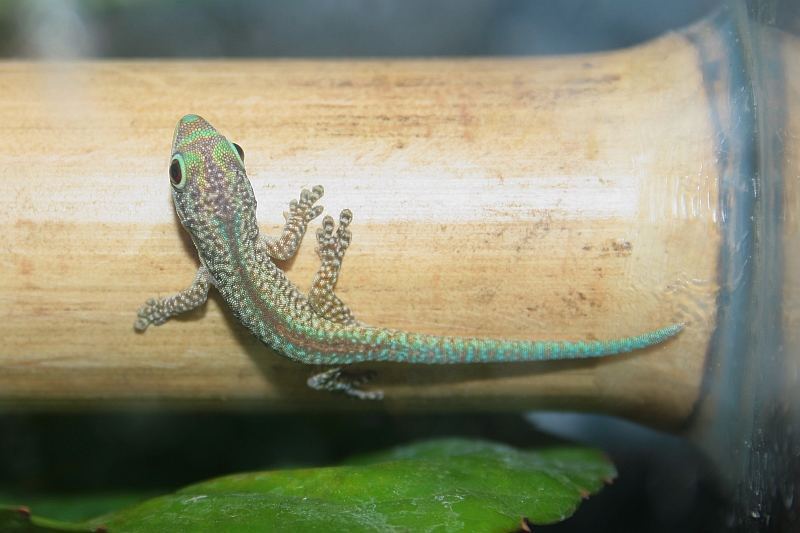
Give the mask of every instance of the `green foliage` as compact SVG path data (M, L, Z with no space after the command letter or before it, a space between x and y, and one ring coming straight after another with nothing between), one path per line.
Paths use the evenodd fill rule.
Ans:
M580 448L554 448L538 451L523 451L491 442L456 439L442 439L404 446L383 453L357 457L342 466L257 472L231 475L189 486L174 493L154 498L85 522L67 524L26 517L15 508L0 510L0 529L11 531L91 531L103 526L110 532L207 531L252 532L338 531L359 532L402 532L513 531L519 528L523 517L535 524L555 523L570 516L584 498L595 492L616 475L613 465L598 451Z

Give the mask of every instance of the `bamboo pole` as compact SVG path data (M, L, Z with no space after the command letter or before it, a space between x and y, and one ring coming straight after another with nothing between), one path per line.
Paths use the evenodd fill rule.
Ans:
M0 188L0 246L3 266L0 287L0 400L5 407L162 401L168 404L253 403L273 408L379 408L395 410L560 408L607 412L669 425L684 421L697 401L714 320L720 234L713 125L708 117L702 70L693 44L679 33L631 49L592 55L523 59L392 61L99 61L72 63L0 62ZM263 230L276 233L287 204L304 186L325 185L323 204L334 217L345 206L354 211L353 234L337 292L365 323L431 333L523 338L605 338L639 333L681 320L689 325L677 339L645 351L597 361L465 366L363 365L378 372L373 385L386 391L384 403L367 405L307 390L304 380L314 371L268 351L234 320L215 293L204 310L138 335L131 329L137 309L148 297L168 295L189 285L198 259L172 210L166 171L174 122L185 113L201 114L244 148ZM287 275L306 289L318 264L314 249L315 222Z

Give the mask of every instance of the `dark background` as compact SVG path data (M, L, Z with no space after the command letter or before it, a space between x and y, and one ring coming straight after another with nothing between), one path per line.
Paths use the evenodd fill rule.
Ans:
M710 531L724 521L724 493L707 466L707 461L688 440L618 420L588 415L442 414L421 415L357 414L271 414L263 412L200 412L155 409L81 413L12 411L0 412L0 494L12 494L22 503L27 495L165 491L210 477L240 471L300 465L329 464L355 453L442 435L477 436L528 448L565 438L602 447L610 454L621 472L617 482L586 502L575 517L557 526L536 529L550 531ZM721 2L710 0L558 0L439 0L300 0L291 2L219 1L126 1L0 0L0 57L40 59L99 57L412 57L582 53L628 47L691 24L717 9ZM791 31L800 27L790 1L759 14L767 20Z
M0 1L0 54L10 57L43 57L86 56L109 57L301 57L454 56L575 53L626 47L691 24L718 6L719 0L679 0L668 2L656 0L496 0L303 0L263 2L244 0L218 1L101 0L91 1L36 0Z

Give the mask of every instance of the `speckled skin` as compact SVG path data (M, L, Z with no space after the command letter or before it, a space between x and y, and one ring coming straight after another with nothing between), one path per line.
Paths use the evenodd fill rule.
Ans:
M288 259L295 253L309 222L321 213L322 208L313 204L324 194L321 186L302 192L300 200L291 203L282 235L276 241L260 235L256 219L256 200L243 164L243 152L197 115L187 115L180 120L175 130L170 171L174 204L182 224L189 233L197 249L201 264L194 282L188 289L171 297L148 301L139 313L135 328L141 332L150 324L159 325L171 317L202 305L206 300L210 284L216 287L238 320L264 343L279 353L302 363L322 365L344 365L366 361L385 361L422 364L480 363L580 359L620 354L658 344L679 333L684 325L675 324L640 335L604 341L516 341L497 339L436 336L366 326L356 321L349 310L333 292L343 256L350 241L349 223L352 217L348 210L341 212L338 226L327 216L317 234L318 250L322 263L308 296L303 295L278 267L274 261ZM341 391L356 397L373 399L382 397L379 391L364 392L355 386L364 380L349 378L338 367L309 378L309 386L320 389Z

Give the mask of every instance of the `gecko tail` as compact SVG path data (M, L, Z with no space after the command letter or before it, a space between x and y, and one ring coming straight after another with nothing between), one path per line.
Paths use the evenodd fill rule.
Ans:
M530 361L552 361L574 359L584 359L617 355L647 348L664 342L680 333L686 326L684 322L679 322L638 335L606 340L556 340L552 341L542 340L521 341L486 338L472 338L423 335L400 332L392 332L372 346L364 360L375 361L388 361L418 364L450 364L495 363Z
M638 335L606 340L507 340L491 338L440 336L358 326L331 333L333 345L342 344L346 347L337 353L308 352L304 350L293 354L293 358L306 363L334 366L365 362L391 362L411 364L462 364L568 360L573 359L585 359L617 355L647 348L664 342L680 333L686 326L684 322L679 322Z
M579 341L575 342L563 341L553 343L552 355L556 355L555 359L567 358L599 357L626 353L647 348L661 343L679 334L685 327L685 323L680 322L639 335L603 341Z
M363 353L344 357L313 358L310 362L318 364L348 364L367 361L386 361L417 364L449 364L494 363L530 361L550 361L593 358L621 354L650 347L661 343L679 334L687 325L680 322L639 335L603 341L507 341L491 339L453 337L422 335L390 330L361 330L382 337ZM336 367L311 376L306 383L313 389L338 392L357 399L378 400L384 398L381 390L363 391L359 386L371 378L370 374L345 375L342 368Z
M506 362L529 361L550 361L604 357L627 353L658 345L679 334L685 327L685 323L676 323L638 335L606 340L588 340L570 341L566 340L548 341L503 341L474 339L467 343L464 355L466 362ZM452 362L462 362L461 358L456 357Z

